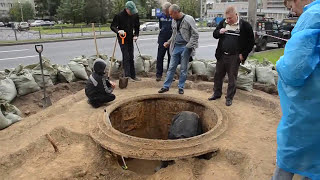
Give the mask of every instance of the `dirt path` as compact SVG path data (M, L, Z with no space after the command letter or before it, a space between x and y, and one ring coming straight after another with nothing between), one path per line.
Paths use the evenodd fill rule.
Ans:
M131 162L127 164L134 167L127 171L122 170L116 158L93 141L89 135L90 118L104 109L94 109L89 106L83 90L75 94L66 97L58 101L51 107L32 115L0 132L0 179L120 179L127 179L134 180L138 179L163 180L177 179L186 180L201 180L224 179L229 180L241 179L245 180L270 179L275 166L276 148L276 128L281 115L278 97L258 91L246 92L239 90L231 107L226 107L224 98L212 103L226 111L229 117L228 128L224 134L217 140L217 145L220 149L216 156L208 160L193 158L178 160L174 164L153 174L149 167L157 163ZM149 79L143 79L143 82L131 83L127 89L114 91L118 101L137 96L156 93L161 84ZM199 83L188 82L184 95L205 101L211 95L212 83L203 82ZM55 154L53 148L45 137L48 132L58 144L61 152ZM168 93L177 95L177 89L172 88ZM23 103L35 104L31 98ZM177 87L175 82L172 87Z

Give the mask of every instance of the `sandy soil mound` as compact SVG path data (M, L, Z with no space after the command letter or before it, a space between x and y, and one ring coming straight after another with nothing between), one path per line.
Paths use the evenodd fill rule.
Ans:
M231 180L240 179L246 180L269 179L272 175L275 166L276 148L276 128L281 115L278 97L258 91L250 93L239 90L231 107L226 107L224 97L212 103L228 113L229 121L227 130L221 135L216 143L220 150L209 160L194 158L190 158L178 160L173 165L154 173L153 168L158 165L158 161L127 160L129 168L126 172L122 169L116 156L104 149L93 141L89 134L90 119L94 118L104 108L94 109L88 104L83 90L59 100L54 98L54 105L40 112L39 102L32 98L42 99L31 95L24 100L20 99L14 103L24 112L29 110L31 115L21 121L0 132L0 179L126 179L134 180L139 179L163 180L172 179L191 180L202 179L206 180L219 179ZM153 79L143 79L142 82L130 83L127 89L114 91L117 97L116 102L129 98L149 94L155 94L163 82L157 82ZM204 101L212 94L212 83L204 82L188 82L184 95ZM60 149L60 153L56 153L44 134L50 134ZM63 84L61 89L56 89L51 95L56 93L58 98L63 90L66 94L77 91L71 87L65 91ZM168 93L178 95L177 89L172 88ZM177 81L172 86L176 87Z

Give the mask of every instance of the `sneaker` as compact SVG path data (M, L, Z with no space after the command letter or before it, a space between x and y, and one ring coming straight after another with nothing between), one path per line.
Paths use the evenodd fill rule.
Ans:
M128 81L131 82L135 82L135 80L131 78L128 78Z
M221 98L221 96L219 97L220 96L216 96L212 95L212 96L208 98L209 101L216 100Z
M184 94L184 90L183 89L179 89L178 92L180 94Z
M226 106L231 106L232 104L232 100L231 99L227 99L226 102Z
M136 77L137 78L132 79L136 81L141 81L141 79Z
M167 88L162 88L157 92L160 93L164 93L170 90Z
M162 80L162 78L161 77L157 77L156 80L158 82Z

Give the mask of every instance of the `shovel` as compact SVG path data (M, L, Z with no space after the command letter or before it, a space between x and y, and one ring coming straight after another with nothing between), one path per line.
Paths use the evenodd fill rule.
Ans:
M42 77L43 88L44 98L42 99L43 107L44 108L48 107L52 105L50 97L49 98L46 94L46 88L44 75L43 70L43 63L41 54L43 50L43 45L35 45L35 49L38 54L39 54L40 64L41 71Z
M114 47L112 56L110 60L110 65L108 75L108 77L110 80L112 68L114 61L115 52L117 44L118 39L116 36ZM122 89L126 88L128 84L128 77L120 77L119 80L119 88Z

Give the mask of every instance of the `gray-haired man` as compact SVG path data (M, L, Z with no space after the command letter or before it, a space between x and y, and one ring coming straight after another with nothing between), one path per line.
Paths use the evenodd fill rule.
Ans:
M169 10L170 16L174 19L172 23L172 28L173 32L171 38L167 42L163 43L166 48L170 46L171 62L170 60L169 68L167 72L167 76L163 86L158 92L163 93L169 91L169 89L173 80L176 69L179 63L181 64L180 73L180 77L178 86L179 90L179 94L184 94L184 88L185 82L187 78L188 65L190 56L195 52L195 50L198 46L198 42L199 36L195 21L192 16L183 14L180 10L180 6L173 4Z

